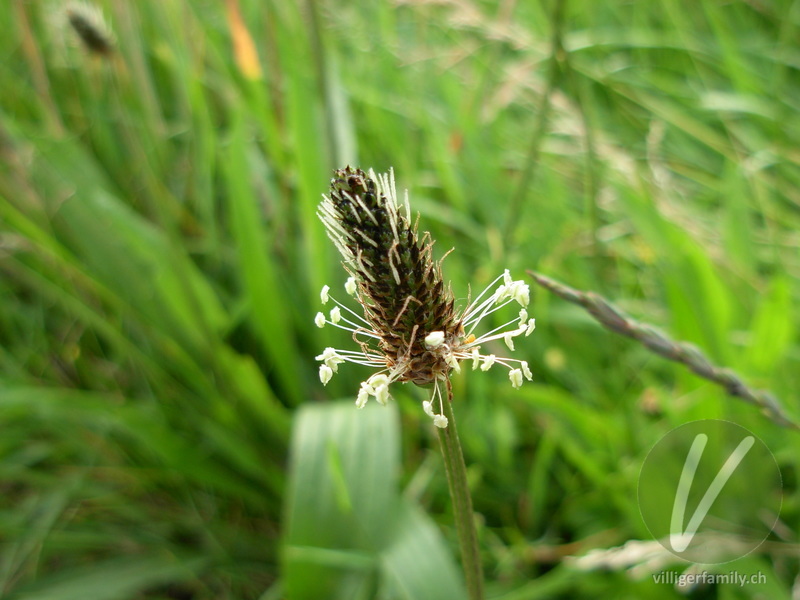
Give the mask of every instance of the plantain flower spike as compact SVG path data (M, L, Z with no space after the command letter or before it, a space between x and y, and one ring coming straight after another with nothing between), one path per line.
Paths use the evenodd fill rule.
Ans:
M496 340L503 340L510 350L514 350L513 337L532 333L536 319L528 318L529 286L522 281L514 281L507 270L497 278L462 311L456 309L451 288L442 281L441 261L435 262L432 255L433 242L428 232L419 237L416 225L412 227L407 192L402 206L398 203L393 172L378 175L348 166L334 172L329 195L324 197L317 212L343 259L343 264L350 276L344 290L360 304L362 315L330 296L326 285L319 296L323 304L331 300L336 305L327 319L324 313L316 313L315 324L320 327L331 325L351 332L359 350L327 349L315 359L320 360L320 380L326 385L342 362L349 362L369 366L378 370L361 384L355 405L361 409L371 397L383 405L388 401L390 383L411 382L421 386L433 385L432 397L423 403L423 409L437 427L447 428L447 420L443 413L443 395L440 387L451 371L460 372L462 360L471 361L472 370L480 367L484 372L497 363L509 370L509 380L514 388L519 388L524 378L532 381L532 373L525 361L481 353L481 346ZM483 318L513 302L522 307L515 319L477 338L473 332Z
M67 3L65 10L67 22L86 50L96 55L109 56L113 53L115 45L114 38L111 28L105 20L102 11L96 6L85 1L75 1Z

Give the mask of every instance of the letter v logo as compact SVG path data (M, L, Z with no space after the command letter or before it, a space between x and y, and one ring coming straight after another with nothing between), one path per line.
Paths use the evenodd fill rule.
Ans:
M733 451L721 468L706 491L694 512L684 531L683 526L687 502L696 471L701 459L709 437L703 433L696 435L686 458L676 492L672 513L670 531L670 544L675 552L683 552L690 544L700 525L727 482L756 441L752 435L745 437Z
M708 419L683 424L668 432L656 442L643 461L638 484L638 502L641 516L651 535L669 552L687 561L702 564L721 564L744 556L758 547L769 535L780 515L783 494L780 468L768 447L754 433L739 425L727 421ZM706 543L712 537L718 542L713 544Z

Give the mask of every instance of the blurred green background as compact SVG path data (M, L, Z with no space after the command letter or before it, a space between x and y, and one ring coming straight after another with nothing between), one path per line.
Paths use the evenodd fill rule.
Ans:
M352 347L349 334L313 326L323 283L342 293L346 275L314 212L334 168L349 164L394 171L440 256L452 247L443 269L461 303L508 267L518 279L530 268L606 296L637 318L693 343L756 387L772 389L796 420L800 415L800 348L797 338L800 262L800 2L698 2L398 0L388 2L212 0L97 1L113 38L113 50L98 53L79 40L62 1L6 0L0 4L0 516L0 597L23 599L463 598L447 486L432 425L419 406L425 391L395 384L390 408L351 406L366 371L349 364L323 389L314 358L325 346ZM797 598L800 593L797 478L800 438L709 383L606 331L578 308L532 288L537 331L517 344L516 357L529 359L536 381L514 391L502 370L455 376L456 407L470 478L490 599L681 597L681 592L625 565L583 572L568 558L635 540L652 541L635 503L639 470L649 449L673 427L701 418L727 418L755 432L774 453L783 474L783 511L770 540L752 555L719 568L766 574L765 585L705 585L685 592L692 598ZM685 563L658 567L683 572Z

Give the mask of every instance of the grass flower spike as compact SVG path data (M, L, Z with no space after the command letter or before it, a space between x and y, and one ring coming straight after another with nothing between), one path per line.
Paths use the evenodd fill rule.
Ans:
M462 361L471 361L472 368L486 371L497 363L507 368L512 386L519 389L524 379L532 380L532 373L525 361L481 353L481 346L494 340L503 340L510 350L514 350L513 338L533 332L535 320L528 317L529 286L521 281L514 281L507 271L496 279L461 312L456 309L451 288L443 282L440 262L432 259L433 242L427 232L420 237L411 222L407 194L402 208L398 202L393 173L381 174L348 167L336 170L329 193L320 205L318 213L334 243L344 258L343 265L350 275L344 290L361 304L362 316L329 295L330 288L326 285L319 296L323 304L335 303L328 313L318 312L314 320L319 328L328 324L351 331L360 350L340 350L328 348L316 358L321 362L319 377L325 385L343 361L375 367L378 371L361 384L355 404L361 409L372 396L384 405L389 397L389 386L396 381L434 386L431 399L423 403L423 409L440 429L447 427L447 419L443 414L441 384L452 371L460 372ZM515 301L522 307L516 318L477 338L473 332L483 318Z
M110 27L105 20L101 10L96 6L84 1L74 1L67 4L65 11L67 21L70 26L82 43L86 50L96 55L110 56L114 49L114 38Z

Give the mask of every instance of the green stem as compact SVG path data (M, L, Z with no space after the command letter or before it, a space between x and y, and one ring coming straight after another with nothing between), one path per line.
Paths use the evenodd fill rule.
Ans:
M472 505L463 453L459 439L452 406L452 383L446 379L447 398L443 403L443 413L448 421L448 426L438 431L453 506L455 522L459 541L469 600L483 600L483 575Z

